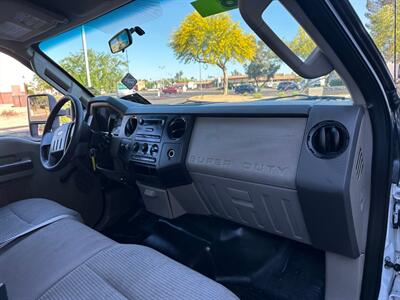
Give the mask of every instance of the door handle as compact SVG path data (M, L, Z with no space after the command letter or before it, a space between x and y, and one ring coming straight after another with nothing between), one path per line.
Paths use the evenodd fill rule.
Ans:
M13 173L15 173L25 171L33 168L33 163L31 159L23 159L18 161L17 161L0 165L0 176L7 175Z

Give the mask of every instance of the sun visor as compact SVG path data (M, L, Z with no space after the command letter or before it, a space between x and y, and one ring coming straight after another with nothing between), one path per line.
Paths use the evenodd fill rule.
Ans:
M25 1L6 0L1 2L0 19L0 39L5 40L21 42L24 42L38 35L54 28L57 24L64 23L68 21L65 17L60 16Z
M286 44L267 24L263 18L264 13L273 0L238 0L238 4L240 13L246 23L269 48L278 56L294 71L303 78L311 79L323 76L329 74L333 69L333 67L329 60L318 46L312 51L304 61L289 48ZM308 29L304 25L304 20L306 19L301 13L301 8L297 3L302 1L284 0L280 0L279 2L306 31ZM309 38L313 38L311 34Z

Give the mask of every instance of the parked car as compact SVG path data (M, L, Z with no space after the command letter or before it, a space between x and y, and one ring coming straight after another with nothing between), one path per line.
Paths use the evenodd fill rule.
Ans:
M299 90L300 89L298 84L296 82L292 81L283 81L278 84L277 89L279 91Z
M254 86L247 84L243 84L245 85L240 85L236 87L235 86L234 92L237 94L253 93L257 92L256 86L255 88Z
M176 94L178 93L178 89L176 87L172 86L168 87L166 87L162 89L162 92L165 94Z

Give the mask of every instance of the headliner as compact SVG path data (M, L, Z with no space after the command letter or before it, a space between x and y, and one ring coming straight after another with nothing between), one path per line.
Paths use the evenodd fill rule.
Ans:
M43 0L34 0L30 1L16 0L0 0L1 5L0 18L0 47L2 51L15 57L27 59L27 49L33 45L43 40L61 33L91 20L123 5L133 0L108 0L104 1L92 0L69 0L65 1Z

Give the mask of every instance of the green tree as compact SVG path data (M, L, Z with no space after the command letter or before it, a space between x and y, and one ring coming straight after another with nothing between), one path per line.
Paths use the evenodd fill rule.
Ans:
M378 2L373 5L373 9L369 9L366 15L368 19L367 27L369 28L370 32L372 38L384 57L388 61L393 61L394 45L394 30L393 26L394 18L394 11L393 4L388 1L375 1ZM398 41L400 37L400 26L398 26L396 34ZM397 22L400 22L400 17L397 13ZM397 56L399 56L399 48L397 48L396 51ZM367 4L367 10L368 8L368 2Z
M183 71L180 71L176 73L174 77L174 79L177 83L178 82L182 81L183 75Z
M277 56L270 49L266 47L265 43L262 41L257 41L257 48L256 53L249 65L245 65L245 70L248 77L254 79L258 87L259 85L259 81L260 77L264 77L266 79L263 84L264 86L267 81L273 77L280 67L281 63Z
M232 76L238 76L242 75L239 71L235 69L235 71L234 69L231 73Z
M209 64L218 66L223 71L224 85L224 95L228 94L228 75L227 66L228 62L237 62L242 63L253 58L256 50L256 46L255 37L251 34L246 34L240 27L239 23L233 22L231 18L228 14L221 14L205 18L201 17L196 11L186 17L182 22L179 27L172 35L170 45L174 52L177 58L185 63L195 62Z
M92 90L109 93L111 92L115 92L117 84L122 78L127 68L127 63L121 56L117 55L117 56L101 52L97 52L92 49L88 49L88 60L90 68L90 74L92 86ZM60 66L63 68L77 80L84 85L87 86L87 80L84 57L83 51L79 51L71 54L60 61Z
M367 0L366 7L367 11L365 15L366 15L367 18L369 18L380 10L384 5L393 4L393 0Z
M45 81L35 74L33 77L32 81L28 83L27 87L28 91L28 94L34 94L45 93L50 90L51 91L53 91L53 88Z
M289 44L289 48L297 55L302 59L306 59L314 49L316 46L314 42L305 31L302 27L299 27L295 37L294 38Z
M144 79L146 80L144 80L145 84L145 88L148 89L153 89L157 87L157 81L149 80Z

